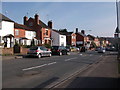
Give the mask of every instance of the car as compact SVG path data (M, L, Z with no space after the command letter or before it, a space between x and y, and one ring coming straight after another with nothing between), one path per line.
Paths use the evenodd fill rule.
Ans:
M105 48L102 47L98 49L98 53L105 53Z
M52 55L61 55L59 56L63 55L67 55L68 53L68 49L67 51L66 47L62 46L52 46L51 52L52 50Z
M32 47L28 50L27 55L32 56L38 56L36 57L40 58L44 56L49 56L50 58L51 54L51 51L47 51L49 50L45 47L43 46L34 46Z

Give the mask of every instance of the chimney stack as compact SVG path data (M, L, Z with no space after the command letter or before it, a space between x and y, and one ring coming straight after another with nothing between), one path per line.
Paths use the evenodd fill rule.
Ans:
M48 21L48 27L52 29L52 20L50 21Z
M24 16L24 25L27 25L28 17L26 16Z
M80 31L82 32L80 33L85 34L85 31L83 30Z
M78 33L78 28L76 28L76 33Z
M34 18L35 16L35 23L38 24L39 24L39 15L37 14L35 14Z

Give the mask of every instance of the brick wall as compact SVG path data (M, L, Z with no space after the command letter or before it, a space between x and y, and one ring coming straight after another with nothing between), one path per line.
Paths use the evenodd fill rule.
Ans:
M13 48L2 48L2 53L3 55L8 54L13 55Z
M3 52L0 54L5 55L13 55L14 53L14 48L0 48L0 50ZM28 48L26 48L20 47L20 53L18 54L27 54Z
M27 54L28 48L25 48L21 47L20 50L20 54Z

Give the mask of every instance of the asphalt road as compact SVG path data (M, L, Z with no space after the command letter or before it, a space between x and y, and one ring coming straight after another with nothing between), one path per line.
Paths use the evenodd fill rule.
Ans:
M40 59L36 58L27 58L17 59L7 60L3 60L2 65L3 69L2 67L3 73L2 72L3 77L3 81L2 79L3 84L3 88L48 88L52 87L56 84L61 82L69 77L73 75L81 70L86 69L84 68L88 67L88 66L100 61L103 57L104 59L104 54L97 54L99 53L92 51L88 51L90 52L82 53L71 53L70 55L56 56L48 57L44 57Z

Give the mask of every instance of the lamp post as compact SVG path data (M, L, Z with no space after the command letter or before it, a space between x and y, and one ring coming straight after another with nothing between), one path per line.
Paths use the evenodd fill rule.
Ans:
M118 5L120 2L120 1L116 0L116 7L117 19L117 29L116 27L118 36L117 38L118 40L117 39L118 44L117 42L118 46L117 44L118 48L117 47L118 51L118 57L119 59L120 51L120 39L119 41L120 37L119 39L120 35L119 37L120 32L119 25L119 13L120 15L119 9L119 5Z

